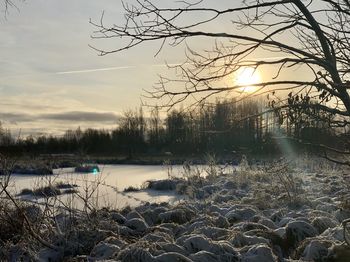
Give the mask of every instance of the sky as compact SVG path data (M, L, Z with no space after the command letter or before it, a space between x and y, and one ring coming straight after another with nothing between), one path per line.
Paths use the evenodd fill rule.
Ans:
M111 128L115 126L123 112L129 109L134 109L139 106L143 89L150 89L157 80L162 71L166 70L165 61L172 63L182 62L175 55L171 53L154 56L158 49L157 45L139 48L135 48L132 52L126 52L100 57L98 53L89 46L114 48L115 42L103 42L91 39L94 28L89 22L90 18L95 21L99 20L104 10L106 18L116 23L123 23L123 13L120 1L108 0L68 0L28 0L24 2L17 2L18 9L10 9L8 15L0 17L0 30L1 34L0 45L0 118L4 126L16 132L20 130L23 135L47 133L60 134L68 128L86 127L101 128Z
M106 21L122 25L124 20L121 0L28 0L24 1L16 0L17 8L10 9L8 15L0 14L0 118L2 125L16 134L29 135L51 134L60 135L67 129L84 128L114 128L125 110L136 109L141 103L141 96L145 94L143 90L150 90L158 80L160 75L167 75L169 71L164 63L176 64L184 61L185 46L181 45L175 48L164 48L160 54L155 56L161 43L151 43L136 47L131 50L100 57L89 45L99 48L112 49L120 45L119 39L98 40L90 38L95 28L89 23L90 19L98 22L104 11ZM232 0L206 0L219 9L232 4ZM200 40L193 45L198 49L209 49L208 42ZM206 30L225 30L222 25L214 24ZM158 0L154 0L162 4L171 3Z

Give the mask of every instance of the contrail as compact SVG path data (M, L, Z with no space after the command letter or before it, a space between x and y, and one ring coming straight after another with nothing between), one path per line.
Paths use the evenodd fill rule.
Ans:
M135 66L121 66L119 67L113 67L101 68L89 69L83 70L67 71L57 72L54 74L58 75L71 74L88 73L93 72L108 71L115 70L126 69L135 68Z
M71 74L88 73L93 72L108 71L126 69L130 69L144 66L159 67L163 67L180 65L180 63L173 63L171 64L155 64L149 65L145 64L141 64L137 66L133 65L134 66L124 66L114 67L100 68L81 70L67 71L57 72L54 74L59 75Z
M22 77L48 75L62 75L75 74L79 74L97 72L110 71L117 70L130 69L134 69L141 66L154 67L165 67L168 65L164 64L153 64L151 65L141 64L137 66L133 65L126 66L110 67L101 68L85 69L78 70L64 71L55 72L47 73L38 73L20 74L5 76L1 78L0 79L1 80ZM171 65L179 65L177 64L168 64Z
M165 64L167 63L161 64L150 64L152 65L143 64L126 66L110 67L101 68L85 69L80 70L64 71L55 72L43 74L44 73L32 74L27 74L7 76L0 78L0 80L2 80L10 78L14 78L30 76L35 75L52 75L50 74L58 75L79 74L86 73L99 72L117 70L129 69L133 69L144 66L151 67L160 67L175 66L187 64L191 64L187 62L188 63L173 63ZM250 61L269 60L288 58L293 58L293 56L281 56L279 57L274 57L256 58L250 59Z

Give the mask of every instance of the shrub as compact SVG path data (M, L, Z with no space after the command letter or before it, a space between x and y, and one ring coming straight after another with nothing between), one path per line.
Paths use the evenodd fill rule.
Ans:
M205 157L206 161L206 166L205 171L207 174L207 179L211 180L218 176L221 173L220 166L219 166L215 155L211 154L207 154Z
M130 186L126 188L122 191L125 192L135 192L140 191L140 188L132 186Z
M33 195L39 197L50 197L60 195L61 193L59 189L55 187L50 185L51 186L40 187L36 189L33 191Z
M72 189L68 189L62 192L65 194L74 194L80 192L78 190L71 188Z
M177 185L181 180L179 179L166 179L164 180L150 180L146 182L145 188L155 190L161 191L164 190L164 191L169 190L175 190Z
M79 187L75 184L71 184L62 182L59 182L54 186L58 189L71 189L77 187Z
M173 176L173 167L170 160L165 160L163 163L163 167L165 168L167 173L168 179L171 179Z
M0 228L0 243L4 243L8 241L15 243L19 242L24 236L24 229L25 231L23 218L18 211L9 201L5 200L1 199L3 200L0 200L0 221L1 219ZM0 260L3 261L5 260Z
M33 194L33 190L32 190L28 188L24 188L24 190L23 188L19 194L20 195L32 195Z
M265 172L274 180L274 188L281 194L285 196L289 204L295 206L301 205L308 200L302 197L302 193L304 193L302 186L302 180L296 176L296 175L290 167L288 162L283 159L274 162L266 168Z

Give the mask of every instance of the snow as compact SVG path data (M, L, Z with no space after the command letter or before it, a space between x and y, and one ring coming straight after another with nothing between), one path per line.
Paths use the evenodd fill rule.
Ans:
M123 187L138 186L148 179L167 181L155 184L174 187L162 167L131 167L123 176L116 172L105 179L102 185L110 190L104 195L114 202L113 194L132 199L128 202L123 202L122 208L114 207L96 211L96 228L92 229L83 224L76 228L73 234L66 236L67 249L75 256L85 256L86 260L100 259L122 261L183 261L187 262L196 261L240 261L244 262L273 261L308 261L348 255L341 247L344 237L341 222L350 216L350 211L344 209L341 205L344 195L348 194L347 189L338 170L326 169L315 172L316 165L311 170L294 168L295 182L300 181L298 191L294 191L291 185L287 193L276 176L272 175L268 176L259 169L244 168L244 177L239 169L214 177L188 182L183 182L184 192L190 192L192 196L179 196L173 191L143 190L138 192L126 193L117 192L109 185L121 177ZM71 217L60 214L55 219L63 231L70 227ZM128 176L133 176L132 172L143 172L142 168L149 170L148 175L139 176L135 185L135 177L128 181ZM107 166L105 170L121 171L126 167ZM90 174L84 176L89 185L94 177ZM43 249L40 254L43 258L48 253ZM77 181L82 189L85 183ZM78 215L75 222L84 219ZM18 184L25 183L20 178ZM60 174L58 179L62 179L64 175ZM78 238L83 240L77 244Z

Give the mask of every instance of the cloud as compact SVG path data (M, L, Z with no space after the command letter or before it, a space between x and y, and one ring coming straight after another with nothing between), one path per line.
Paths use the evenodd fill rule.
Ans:
M38 104L40 103L35 104L31 101L29 102L28 100L25 104L24 102L20 103L20 101L18 102L1 102L0 100L0 108L3 112L3 108L1 108L3 105L4 109L5 107L10 108L25 108L31 110L61 110L65 107L62 106L46 105ZM5 115L11 113L4 113ZM1 112L0 115L1 117ZM8 100L10 100L9 98ZM15 111L14 109L13 111Z
M98 112L76 111L72 111L68 112L53 113L39 114L15 113L0 113L0 120L11 123L26 122L35 122L45 120L59 121L66 122L84 122L107 123L114 123L121 119L119 115L112 112Z
M14 124L18 122L29 122L33 121L33 117L31 115L23 113L0 113L0 120L3 121L8 122Z
M70 112L54 113L46 114L42 114L37 117L37 119L57 120L61 121L80 122L78 121L85 122L115 122L119 120L120 116L114 113L110 112L92 112L76 111L72 111Z

